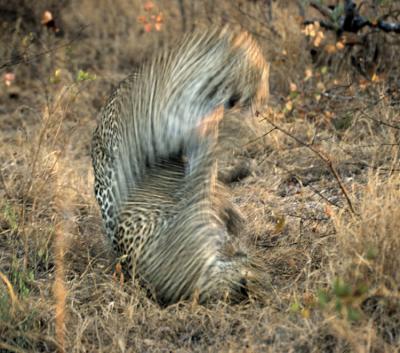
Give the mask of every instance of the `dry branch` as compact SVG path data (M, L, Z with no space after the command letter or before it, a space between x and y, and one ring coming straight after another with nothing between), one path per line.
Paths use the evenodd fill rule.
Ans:
M352 0L344 0L344 14L337 19L334 17L338 10L338 5L332 10L316 1L310 1L310 6L318 10L326 19L310 20L306 20L302 22L305 25L317 22L321 25L320 26L326 29L335 31L339 37L344 32L356 33L365 27L375 28L387 32L400 33L400 23L393 23L384 21L383 18L389 17L387 15L383 16L379 19L375 21L371 21L367 18L359 14L359 10L356 5Z
M18 64L23 63L28 64L48 54L56 51L60 49L69 47L72 44L79 39L80 39L84 31L88 26L82 26L79 30L76 36L75 36L70 40L65 43L58 44L62 42L60 41L54 46L47 50L45 50L37 54L33 55L27 56L23 54L18 55L11 60L0 64L0 71L9 68Z
M257 112L256 115L261 117L276 129L280 131L294 140L299 144L303 146L308 148L322 160L328 167L331 172L335 178L345 198L349 208L354 215L358 215L356 213L349 195L331 159L320 151L312 146L304 142L286 130L282 128L269 119L268 117Z

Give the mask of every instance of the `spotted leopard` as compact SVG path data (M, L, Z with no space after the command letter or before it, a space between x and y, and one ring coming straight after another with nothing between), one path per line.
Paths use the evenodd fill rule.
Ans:
M99 114L99 122L92 139L92 157L95 179L95 195L100 207L107 235L118 254L125 259L124 266L131 275L147 284L160 302L168 304L197 295L201 303L227 294L234 298L240 294L249 270L249 260L243 252L231 249L233 234L238 232L241 219L216 176L216 156L219 145L219 123L228 112L238 109L247 114L265 102L268 96L268 78L269 68L258 46L248 33L225 28L189 34L171 48L159 51L134 74L121 82Z

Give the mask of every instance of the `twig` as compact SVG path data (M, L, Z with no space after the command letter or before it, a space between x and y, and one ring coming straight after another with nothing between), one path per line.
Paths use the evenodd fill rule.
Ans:
M26 352L26 351L14 346L10 345L5 342L0 342L0 348L2 352L3 350L3 349L7 352L22 353Z
M1 183L6 196L9 199L11 199L11 193L10 193L7 185L2 172L0 169L0 181Z
M343 164L350 165L354 165L369 168L375 170L379 170L387 172L399 172L400 170L400 169L387 168L378 166L371 165L366 163L362 161L357 161L355 162L346 162Z
M278 37L281 38L281 36L277 31L272 25L268 25L264 22L260 20L255 16L248 13L242 9L240 5L235 5L236 9L243 15L249 18L254 21L256 21L271 32Z
M265 162L268 162L279 168L284 170L289 174L294 177L300 182L302 186L306 186L314 193L331 205L338 208L342 208L342 207L325 196L319 191L315 188L309 183L304 183L302 179L299 175L293 172L281 165L275 162L267 161L265 157L259 164L260 165Z
M328 198L319 191L309 184L310 185L307 185L311 190L312 191L327 202L331 205L338 208L342 208L342 207Z
M332 16L332 10L331 10L327 7L319 3L318 1L313 0L311 1L310 2L310 6L316 9L323 15L326 17L331 18Z
M19 307L19 302L12 285L8 279L5 274L3 274L0 270L0 278L3 282L7 288L8 292L11 302L11 307L13 311L16 307Z
M381 19L389 16L387 15L376 21L371 21L359 13L360 8L357 8L356 4L351 0L344 0L344 15L340 16L339 21L334 18L334 11L316 1L310 1L310 6L318 10L328 20L307 20L303 21L304 26L315 22L319 23L321 27L335 31L339 37L343 32L358 33L363 27L377 28L387 33L389 32L400 33L400 23L393 23L384 21Z
M382 125L399 130L400 130L400 125L394 125L383 121L372 117L365 111L361 111L361 114L366 117L366 118L375 122L381 125Z
M369 168L375 170L379 170L389 172L399 172L400 170L400 169L392 168L388 168L375 165L372 165L362 160L360 160L356 157L354 156L353 152L350 151L338 145L338 148L355 160L354 162L348 161L350 162L346 162L343 164L350 165L354 165ZM385 144L376 144L364 145L352 146L352 148L374 147L381 146L387 146L392 147L399 146L399 144L392 144L389 143Z
M258 111L255 116L262 116L264 120L265 120L275 128L291 138L301 145L308 148L315 154L323 161L324 161L335 178L342 192L345 197L346 201L351 212L355 215L358 215L355 211L352 203L348 193L331 159L323 154L323 153L314 147L304 142L286 130L277 125L273 122L267 117L262 115Z
M242 146L242 148L247 146L265 137L275 130L277 129L275 127L273 128L262 135L257 137L252 140L251 140Z
M55 46L49 49L39 53L35 55L32 55L28 57L27 58L22 55L19 55L15 58L11 60L0 65L0 70L6 69L8 68L16 65L23 62L25 63L29 63L45 55L58 50L69 46L78 39L79 39L84 30L89 26L82 26L77 35L69 41L66 43L62 44L58 46Z
M64 230L63 225L60 223L56 225L56 229L54 242L55 264L55 277L53 285L53 293L55 301L55 334L56 340L59 346L59 353L65 353L65 333L66 329L65 325L66 317L66 300L67 292L64 280L65 275L64 264L65 243L64 236Z

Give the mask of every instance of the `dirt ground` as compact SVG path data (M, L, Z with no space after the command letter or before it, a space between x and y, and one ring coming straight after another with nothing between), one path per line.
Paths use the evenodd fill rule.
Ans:
M305 31L296 1L273 2L271 19L263 1L209 1L69 0L36 2L20 0L11 2L0 2L0 353L21 352L400 352L400 182L399 143L400 113L398 45L399 35L373 31L368 36L358 35L363 44L353 46L316 26ZM245 176L229 183L233 198L248 222L240 240L259 261L266 276L261 290L247 301L233 305L224 301L204 306L191 301L160 308L135 281L125 279L118 269L117 260L105 238L94 194L90 150L91 135L96 125L97 113L116 84L162 46L171 42L187 31L226 24L243 27L257 39L271 65L269 106L245 125L240 116L231 117L226 127L234 137L227 145L220 164L222 177L234 165L242 165ZM399 6L389 1L379 7L379 14L387 13L389 6ZM306 18L317 18L315 10L307 9Z

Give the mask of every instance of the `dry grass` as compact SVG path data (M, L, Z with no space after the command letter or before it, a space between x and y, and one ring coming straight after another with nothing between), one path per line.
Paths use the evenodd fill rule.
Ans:
M23 55L25 63L3 68L1 74L12 71L17 77L10 87L1 83L0 96L0 352L346 352L400 352L399 258L400 247L399 104L387 89L389 78L362 86L355 81L348 87L333 83L334 78L345 81L353 77L345 72L340 77L333 73L321 74L311 63L305 38L300 30L295 7L273 8L274 22L267 25L255 2L247 2L242 10L231 2L185 2L187 15L185 25L181 20L177 1L157 1L165 17L163 32L145 33L136 17L145 13L140 1L94 1L43 2L38 6L22 0L9 7L1 19L6 25L2 33L0 51L7 60ZM255 121L251 133L238 126L241 138L235 141L234 159L246 160L253 169L251 176L232 185L233 198L249 221L241 240L262 260L266 275L262 297L236 306L221 302L204 307L188 301L160 309L135 282L121 281L115 267L115 257L104 237L92 190L93 179L90 158L90 137L95 125L95 115L114 84L161 44L180 34L182 26L207 26L227 20L243 25L259 39L271 63L271 107L264 114L278 129L265 120ZM65 37L57 36L40 24L40 15L45 8L51 10ZM351 213L337 178L347 192L355 213ZM303 80L306 68L314 70L313 78ZM45 55L33 56L55 46L59 48ZM232 161L232 154L227 154L227 164ZM326 95L321 94L321 83L325 88ZM81 25L89 25L82 33Z

